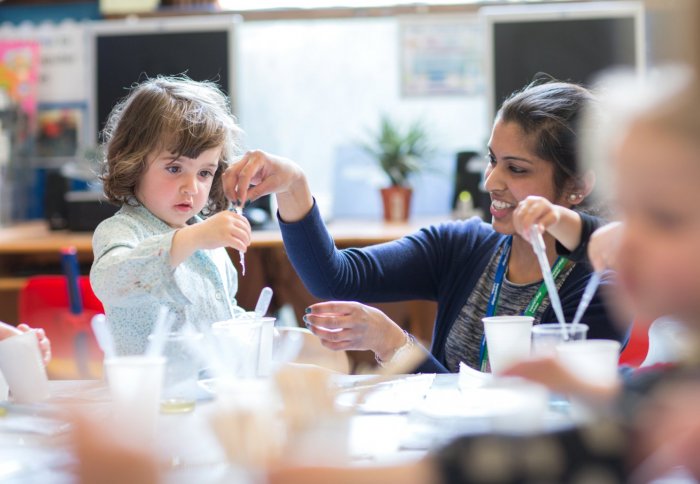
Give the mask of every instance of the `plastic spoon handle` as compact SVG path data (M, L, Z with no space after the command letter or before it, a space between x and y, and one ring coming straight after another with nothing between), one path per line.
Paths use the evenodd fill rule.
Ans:
M103 352L106 359L112 358L116 356L116 352L113 338L105 317L103 314L98 314L93 317L91 321L91 326L99 347Z
M254 311L257 317L263 317L267 312L269 308L273 294L272 289L268 287L264 287L261 292Z
M545 244L542 235L535 224L531 229L531 242L540 265L544 281L547 288L551 304L560 325L564 340L568 340L569 338L565 324L565 320L558 292L546 254Z
M595 293L601 281L601 276L600 272L593 272L585 288L580 302L577 309L572 326L572 330L575 330L576 326L579 324Z

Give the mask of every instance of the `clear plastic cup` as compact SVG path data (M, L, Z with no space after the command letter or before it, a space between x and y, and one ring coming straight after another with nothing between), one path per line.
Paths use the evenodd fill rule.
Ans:
M534 318L527 316L497 316L483 318L489 361L492 373L499 374L516 362L524 360L530 356L531 346L531 332Z
M162 386L166 361L165 357L152 357L144 356L123 356L106 359L104 365L110 391L112 397L113 415L120 429L124 432L126 437L136 442L151 441L155 439Z
M566 368L583 380L593 384L602 385L612 385L618 380L618 364L621 345L618 341L594 339L595 340L576 341L560 344L556 346L557 357Z
M230 350L234 373L241 378L250 378L263 377L269 375L272 364L272 354L275 317L257 317L252 313L245 313L234 319L212 323L212 331L222 344Z
M544 323L532 326L532 355L537 356L556 356L556 345L565 343L560 324L556 323ZM585 340L589 327L584 324L577 324L575 329L570 323L566 325L569 342Z
M196 344L204 337L200 334L184 334L180 332L171 332L167 336L163 350L163 355L166 359L166 363L160 409L164 413L186 413L195 409L197 388L197 381L200 368L200 361L192 353L189 345Z
M49 397L48 380L38 343L37 337L34 332L28 332L3 339L0 343L0 369L7 383L13 401L19 403L30 403L40 401Z

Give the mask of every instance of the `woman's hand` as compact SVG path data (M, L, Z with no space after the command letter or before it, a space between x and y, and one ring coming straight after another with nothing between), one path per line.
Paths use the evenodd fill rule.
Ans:
M291 160L257 150L247 152L240 160L234 163L224 172L223 179L224 189L227 197L235 203L245 204L249 200L255 200L265 195L275 193L277 197L280 215L284 221L293 222L300 220L310 211L313 205L313 201L306 178L301 168Z
M44 330L41 328L32 328L26 324L20 324L16 327L0 322L0 340L2 340L14 336L29 332L32 332L36 335L37 341L45 365L51 360L51 346L50 341L47 337Z
M514 212L513 222L516 232L526 240L530 242L530 229L535 224L541 232L548 232L565 247L570 250L574 250L580 243L582 228L581 218L575 211L559 205L554 204L544 197L530 196L519 202Z
M623 227L621 222L612 222L596 230L592 235L588 245L588 255L594 270L599 271L615 268L615 263Z
M313 305L308 308L305 320L310 330L320 338L323 345L334 350L372 350L381 361L388 361L400 347L406 343L406 335L400 327L382 312L378 309L355 302L326 302Z
M222 247L231 247L242 252L246 251L251 242L251 226L246 218L232 211L222 211L208 218L202 222L179 229L173 237L170 256L171 266L176 267L197 250L206 249L214 249Z

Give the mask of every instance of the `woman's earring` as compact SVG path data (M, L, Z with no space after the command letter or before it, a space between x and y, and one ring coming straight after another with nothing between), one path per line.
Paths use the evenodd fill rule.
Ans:
M569 201L573 203L574 202L578 201L584 197L580 194L577 194L573 193L569 195Z

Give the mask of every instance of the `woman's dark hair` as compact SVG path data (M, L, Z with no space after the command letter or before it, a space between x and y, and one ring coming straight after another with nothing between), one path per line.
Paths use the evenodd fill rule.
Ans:
M560 196L566 188L575 189L582 183L582 174L578 159L578 129L584 109L595 102L595 98L589 90L577 84L558 81L548 76L543 78L538 75L534 81L523 89L512 94L504 101L496 116L496 120L517 123L533 141L534 150L537 156L554 164L554 186Z

